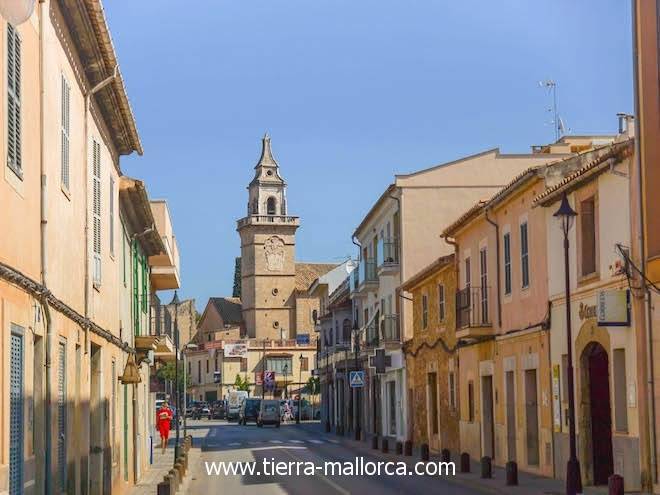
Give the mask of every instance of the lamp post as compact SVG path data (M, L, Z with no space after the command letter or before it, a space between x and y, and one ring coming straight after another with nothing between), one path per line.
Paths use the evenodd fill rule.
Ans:
M183 373L184 393L184 397L183 406L184 408L183 421L184 439L187 435L187 361L186 350L194 350L198 348L197 344L191 342L191 343L186 344L182 350L183 360Z
M174 454L174 461L175 465L179 455L180 429L179 423L180 413L180 389L178 381L179 355L179 342L178 319L178 306L180 302L177 291L175 290L173 298L170 305L174 305L175 311L174 336L175 354L175 395L176 415L175 422L176 432Z
M576 451L575 412L573 358L573 352L571 317L570 294L569 251L569 244L568 235L577 214L570 206L566 193L564 193L560 206L553 216L559 220L563 236L565 283L566 303L566 328L567 350L567 373L568 395L569 435L569 459L567 464L566 481L566 495L574 495L582 492L581 476L579 462L577 458Z
M299 379L300 387L298 397L298 408L296 420L296 424L300 424L301 416L301 411L302 401L301 403L302 395L302 365L304 357L302 353L301 353L299 357L299 365L300 363L299 372Z

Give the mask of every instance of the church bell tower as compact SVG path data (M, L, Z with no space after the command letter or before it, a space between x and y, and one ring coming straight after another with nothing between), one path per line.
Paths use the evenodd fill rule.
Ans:
M291 338L296 334L292 325L295 320L294 310L295 270L295 233L299 225L299 218L287 215L286 183L280 175L279 166L272 154L270 138L267 133L263 138L261 156L255 168L255 175L248 187L247 215L236 223L241 241L241 292L242 314L248 338L268 338L272 339Z

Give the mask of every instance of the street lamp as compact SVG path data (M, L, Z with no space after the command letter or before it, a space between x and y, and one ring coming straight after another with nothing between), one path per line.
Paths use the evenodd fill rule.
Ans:
M572 352L572 339L570 293L569 252L569 245L568 234L573 225L577 214L570 206L566 193L564 193L559 209L553 215L559 222L564 237L563 244L564 250L566 309L567 366L569 433L569 459L567 464L566 483L566 495L574 495L582 492L581 476L579 462L577 458L576 451L575 410L574 385L573 359Z
M174 336L175 356L175 386L176 422L176 436L174 453L174 463L176 464L179 454L180 430L179 424L180 412L180 392L178 380L179 356L179 343L178 320L178 306L180 302L177 291L175 290L173 298L170 305L174 305L175 311Z
M302 394L302 365L304 357L302 353L301 352L299 359L300 364L299 373L299 381L300 385L298 397L298 408L296 420L296 424L300 424L301 416L301 408L302 402L301 404Z
M190 342L184 346L182 350L183 358L183 371L184 393L184 412L183 416L184 434L184 439L187 435L187 372L187 360L186 351L191 350L196 350L198 347L196 343Z

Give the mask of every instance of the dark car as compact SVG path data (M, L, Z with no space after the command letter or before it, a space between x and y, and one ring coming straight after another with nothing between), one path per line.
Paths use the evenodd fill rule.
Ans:
M226 413L226 406L224 401L220 400L213 403L211 407L211 415L212 419L225 419Z
M279 429L281 421L280 410L280 400L262 400L261 402L257 419L257 426L262 427L265 425L274 425Z
M239 424L246 425L248 421L252 421L256 423L258 416L260 408L261 400L260 398L246 398L242 403L240 408L239 415Z

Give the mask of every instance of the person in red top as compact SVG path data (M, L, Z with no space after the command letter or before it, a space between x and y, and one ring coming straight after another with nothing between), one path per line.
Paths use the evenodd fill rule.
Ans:
M173 416L173 412L170 408L166 400L157 411L156 425L161 437L161 447L164 454L167 446L171 422Z

